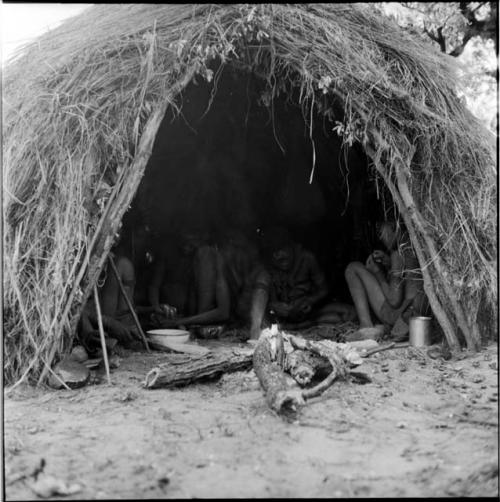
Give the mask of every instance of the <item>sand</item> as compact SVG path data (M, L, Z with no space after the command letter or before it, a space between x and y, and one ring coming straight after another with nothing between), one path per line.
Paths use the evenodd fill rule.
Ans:
M5 484L6 500L37 500L31 474L44 458L46 467L37 480L52 476L79 491L56 499L271 497L409 497L498 496L498 347L492 344L477 354L462 353L457 360L431 360L424 349L408 348L383 352L371 356L358 368L371 376L374 382L362 385L338 380L324 395L309 402L294 422L287 422L267 408L254 370L223 375L220 379L176 389L145 390L141 384L147 372L169 356L163 353L127 352L113 373L111 387L104 380L76 390L18 388L4 396Z

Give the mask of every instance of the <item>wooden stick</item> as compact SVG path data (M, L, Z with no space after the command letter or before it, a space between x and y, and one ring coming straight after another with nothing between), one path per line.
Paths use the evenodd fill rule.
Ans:
M306 389L302 391L302 397L305 399L310 399L316 397L320 395L329 387L330 387L338 376L338 373L334 365L332 371L328 377L318 384L310 389Z
M381 347L377 347L360 354L361 357L368 357L376 353L391 349L391 348L395 348L396 342L392 342L387 345Z
M128 296L123 284L120 278L115 264L112 256L109 254L109 261L115 276L118 282L119 287L121 292L124 297L128 307L131 313L137 328L144 344L146 348L147 352L151 352L146 338L138 319L136 313L134 309L131 301Z
M94 285L94 298L97 314L101 343L105 365L108 383L111 384L110 372L106 346L105 341L101 312L98 295L98 290L96 285Z

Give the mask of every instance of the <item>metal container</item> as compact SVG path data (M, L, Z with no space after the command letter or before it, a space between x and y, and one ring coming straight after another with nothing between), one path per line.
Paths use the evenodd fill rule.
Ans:
M409 325L409 342L411 346L418 347L431 345L431 317L419 316L410 318Z

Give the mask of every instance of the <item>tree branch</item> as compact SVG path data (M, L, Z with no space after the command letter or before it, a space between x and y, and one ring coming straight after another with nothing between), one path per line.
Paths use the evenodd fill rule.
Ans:
M468 30L464 35L462 41L462 43L453 49L454 50L449 53L449 55L453 57L457 57L461 55L463 52L468 41L474 36L472 32L472 30Z
M443 36L442 32L444 27L440 26L437 30L437 35L434 35L424 24L424 32L434 41L438 43L442 52L446 53L446 42L444 37Z

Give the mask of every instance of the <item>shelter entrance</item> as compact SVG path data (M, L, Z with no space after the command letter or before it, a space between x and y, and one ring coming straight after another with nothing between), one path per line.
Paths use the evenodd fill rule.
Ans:
M363 260L375 243L375 221L382 213L382 198L378 191L369 162L360 145L346 146L334 130L335 121L342 121L342 108L335 108L330 121L314 107L311 124L311 108L299 106L299 89L291 95L283 93L271 100L266 92L266 82L254 74L223 65L215 74L214 81L209 83L202 79L190 82L167 112L157 134L151 158L131 208L124 217L124 232L133 232L135 242L146 237L137 228L146 226L157 240L173 238L183 232L203 228L216 238L233 230L256 236L258 229L279 225L287 228L295 240L314 253L327 278L331 293L341 300L350 300L343 276L344 267L352 260ZM136 256L138 291L144 291L146 285L140 285L142 260Z

